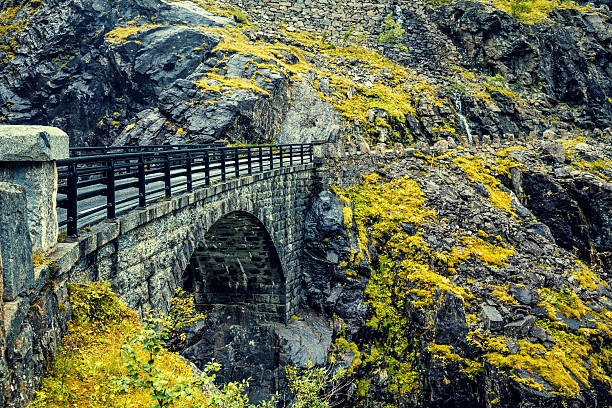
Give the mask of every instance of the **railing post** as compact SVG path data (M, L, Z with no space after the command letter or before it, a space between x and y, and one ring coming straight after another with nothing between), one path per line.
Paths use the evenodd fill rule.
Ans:
M273 155L273 146L271 145L269 149L269 153L270 169L272 169L274 168Z
M78 227L77 229L78 214L77 197L78 191L77 184L78 180L76 163L70 163L69 168L69 175L67 179L67 194L66 194L68 202L67 209L67 236L74 238L78 237Z
M210 185L210 163L209 150L205 151L204 161L205 173L205 185L208 186Z
M164 156L164 176L165 190L165 194L166 198L170 198L172 194L171 187L171 181L170 162L170 158L169 154L166 153Z
M114 160L110 159L107 163L107 181L106 185L107 205L107 219L115 219L116 213L115 187L115 175Z
M311 143L309 146L309 163L312 163L313 159L313 146Z
M290 166L293 166L293 145L290 145L290 149L289 153L290 157Z
M282 168L284 164L283 161L283 145L279 145L279 167L281 167Z
M57 161L67 159L69 155L69 138L64 132L56 128L44 126L0 125L0 182L4 182L21 185L26 191L28 220L33 250L39 252L45 253L53 250L57 244L59 230L57 214L57 204L56 200L58 191L57 168Z
M144 155L140 153L138 161L138 178L139 200L139 207L144 208L146 207L146 183L145 164Z
M263 172L263 147L259 147L258 150L259 164L260 172Z
M304 163L304 145L302 144L300 144L300 161L303 166Z
M252 148L250 147L248 148L247 149L247 154L248 174L249 176L252 175Z
M235 177L238 178L239 178L240 174L239 159L239 149L237 146L234 151L234 155L235 173Z
M224 183L226 180L225 155L225 150L227 149L222 149L220 150L221 154L220 162L221 164L221 179Z
M192 157L191 152L188 152L187 155L186 169L187 185L187 192L192 192L193 188L192 169Z

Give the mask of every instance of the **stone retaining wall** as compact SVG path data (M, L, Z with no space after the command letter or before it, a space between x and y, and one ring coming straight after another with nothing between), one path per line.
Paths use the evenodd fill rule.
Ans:
M237 0L236 4L247 11L257 19L286 25L291 30L304 30L321 34L325 33L333 38L342 38L346 32L357 30L377 33L384 17L397 2L386 1L380 2L360 2L352 0L297 0L293 1L277 0ZM409 3L405 1L399 3Z
M394 61L410 66L418 66L420 70L439 71L446 69L445 63L450 56L459 61L461 57L451 40L442 33L436 23L437 17L424 1L416 0L389 0L380 2L347 0L297 0L293 1L277 0L237 0L235 4L245 10L252 19L265 25L285 25L289 31L303 31L325 36L333 43L365 42L370 48L374 48L383 53ZM399 24L404 31L403 37L397 45L402 44L403 48L380 44L376 40L383 31L384 18L390 14L395 23Z

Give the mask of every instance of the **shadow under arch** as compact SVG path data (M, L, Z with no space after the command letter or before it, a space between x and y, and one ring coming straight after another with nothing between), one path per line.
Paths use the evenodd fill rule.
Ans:
M223 216L212 225L198 244L184 272L182 279L183 289L194 294L197 306L200 310L208 305L217 305L240 306L245 311L252 314L258 321L277 322L284 322L286 318L286 299L285 280L281 262L273 241L266 228L258 218L246 211L234 211Z

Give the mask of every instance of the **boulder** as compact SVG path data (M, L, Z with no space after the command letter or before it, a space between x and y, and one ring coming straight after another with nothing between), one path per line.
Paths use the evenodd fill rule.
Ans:
M553 140L557 138L557 134L552 129L548 129L543 132L543 138L549 140Z
M375 150L375 154L382 156L383 156L386 154L387 150L386 144L382 143L378 143L376 146Z
M401 143L398 142L394 144L393 149L395 153L396 153L398 157L405 157L406 154L404 145Z
M558 142L552 141L547 141L541 144L541 149L545 156L557 163L560 164L564 163L566 159L566 150L562 144Z
M370 148L368 143L364 141L361 141L359 145L359 149L361 154L370 154L371 152Z
M486 305L482 307L481 317L484 323L486 329L493 331L500 330L503 326L503 318L499 312L495 307Z
M448 151L449 147L448 141L444 140L439 140L434 144L432 148L432 152L436 155L440 155L444 154Z

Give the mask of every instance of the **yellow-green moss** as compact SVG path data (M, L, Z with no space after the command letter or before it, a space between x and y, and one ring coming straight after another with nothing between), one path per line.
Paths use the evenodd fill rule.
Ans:
M459 370L470 379L474 379L483 372L483 367L482 363L463 357L453 352L453 346L437 344L435 342L428 345L428 350L434 358L441 360L444 362L451 362L459 364L462 368Z
M595 273L587 266L582 262L578 260L575 266L570 272L572 277L579 283L581 287L586 289L595 290L601 285L609 287L608 283L604 281Z
M349 342L343 337L338 337L334 344L334 350L332 354L332 363L336 361L334 355L340 355L344 353L349 350L353 353L351 364L347 370L347 374L354 374L356 369L360 366L362 362L361 357L361 353L357 345L353 342Z
M584 13L593 11L591 5L582 6L573 1L567 0L527 0L520 2L509 0L478 0L492 5L495 7L512 15L524 24L533 24L541 22L548 19L548 15L554 10L559 9L574 9Z
M49 265L51 264L51 260L46 257L43 253L39 252L33 252L32 255L33 265L35 268L44 265Z
M488 199L495 207L512 215L517 215L511 204L511 196L507 193L499 189L500 181L492 175L490 170L484 166L483 161L475 156L460 156L453 159L453 162L464 170L470 181L483 184L488 191L490 195Z
M409 74L406 69L375 52L356 46L342 47L332 46L321 38L302 33L282 32L300 46L277 43L253 42L237 28L226 27L222 29L205 29L223 37L216 50L249 55L265 61L263 63L249 62L261 69L269 69L275 72L280 72L295 80L301 80L301 75L308 72L316 74L312 83L320 98L331 103L350 123L357 124L369 135L374 135L377 126L390 127L392 137L398 141L405 137L410 138L404 126L394 126L406 122L407 115L415 116L414 103L422 98L428 98L439 106L449 100L436 98L437 93L433 85L415 75ZM370 87L365 87L347 78L352 75L342 66L347 57L357 61L362 67L378 77L382 77L383 70L385 80L378 80ZM387 112L389 120L382 119L376 124L370 122L369 111L375 108ZM323 93L319 86L321 78L328 78L331 93ZM324 69L308 62L315 59L323 60ZM285 54L290 54L293 58L287 58Z
M255 80L251 79L251 80L239 77L222 76L214 73L207 73L207 76L197 81L196 82L196 86L202 90L202 92L211 92L220 93L229 88L232 89L245 89L257 94L258 93L264 94L270 96L270 93L266 90L260 87Z
M549 317L538 319L536 324L545 330L555 340L550 345L548 350L540 344L534 344L524 339L518 340L519 351L511 354L504 337L484 336L477 331L470 334L472 341L481 347L489 363L506 369L514 380L527 386L539 390L546 390L545 386L530 378L520 378L515 374L515 370L524 370L539 376L552 386L553 393L573 398L584 388L591 388L593 379L602 382L608 386L612 386L610 358L612 354L600 339L602 335L609 336L612 319L612 313L605 308L600 312L593 311L572 292L559 292L546 287L540 291L540 304L549 310ZM565 323L556 318L558 312L571 319L589 319L597 322L597 329L586 329L570 330Z
M201 7L213 14L226 17L232 17L239 24L243 26L247 26L251 24L246 13L239 8L230 4L213 0L190 0L197 4ZM183 0L172 0L175 1L185 1Z
M129 342L142 328L134 312L121 303L105 283L92 283L90 284L69 285L69 295L72 306L72 317L68 324L68 332L62 341L61 349L50 365L34 401L29 404L28 408L56 408L79 407L102 408L111 407L141 407L150 406L152 402L149 390L133 389L124 392L112 380L129 375L128 369L124 366L122 356L124 352L123 346ZM168 384L172 385L185 378L193 376L191 367L183 358L174 353L161 351L155 364L168 379ZM174 403L173 407L184 408L196 406L211 406L210 394L203 390L196 390L191 401L181 400ZM139 356L144 353L137 349Z
M27 1L18 6L8 7L0 11L0 50L3 54L0 54L0 62L6 62L10 59L14 58L18 45L15 35L29 26L29 18L40 6L42 2L36 1ZM19 19L18 16L24 16Z
M405 332L410 323L407 319L406 308L423 308L432 306L437 288L443 293L449 291L467 300L473 298L466 290L451 283L448 278L437 273L430 268L431 254L419 230L413 236L404 231L402 224L410 224L421 228L426 222L435 222L436 212L425 206L426 197L416 182L408 177L385 182L377 175L365 176L363 183L357 187L347 189L344 193L351 201L354 207L353 216L358 228L365 233L366 228L379 252L378 263L370 278L365 291L367 302L373 307L373 316L366 324L384 334L374 354L383 358L366 357L365 361L371 364L375 361L381 361L390 376L390 391L405 394L419 391L419 375L415 365L416 357L415 340L407 338Z
M128 25L124 27L119 27L107 33L105 36L106 41L112 44L120 44L126 42L130 37L137 36L140 31L157 27L161 26L157 24L134 25L128 23Z
M467 259L472 255L488 265L501 266L508 264L504 261L510 256L514 254L514 248L507 248L503 241L500 246L494 245L489 242L477 237L464 236L460 238L460 246L453 247L447 259L448 265L452 268Z
M515 298L509 291L509 283L503 285L491 285L487 286L491 289L491 292L497 299L501 301L505 304L519 304Z

